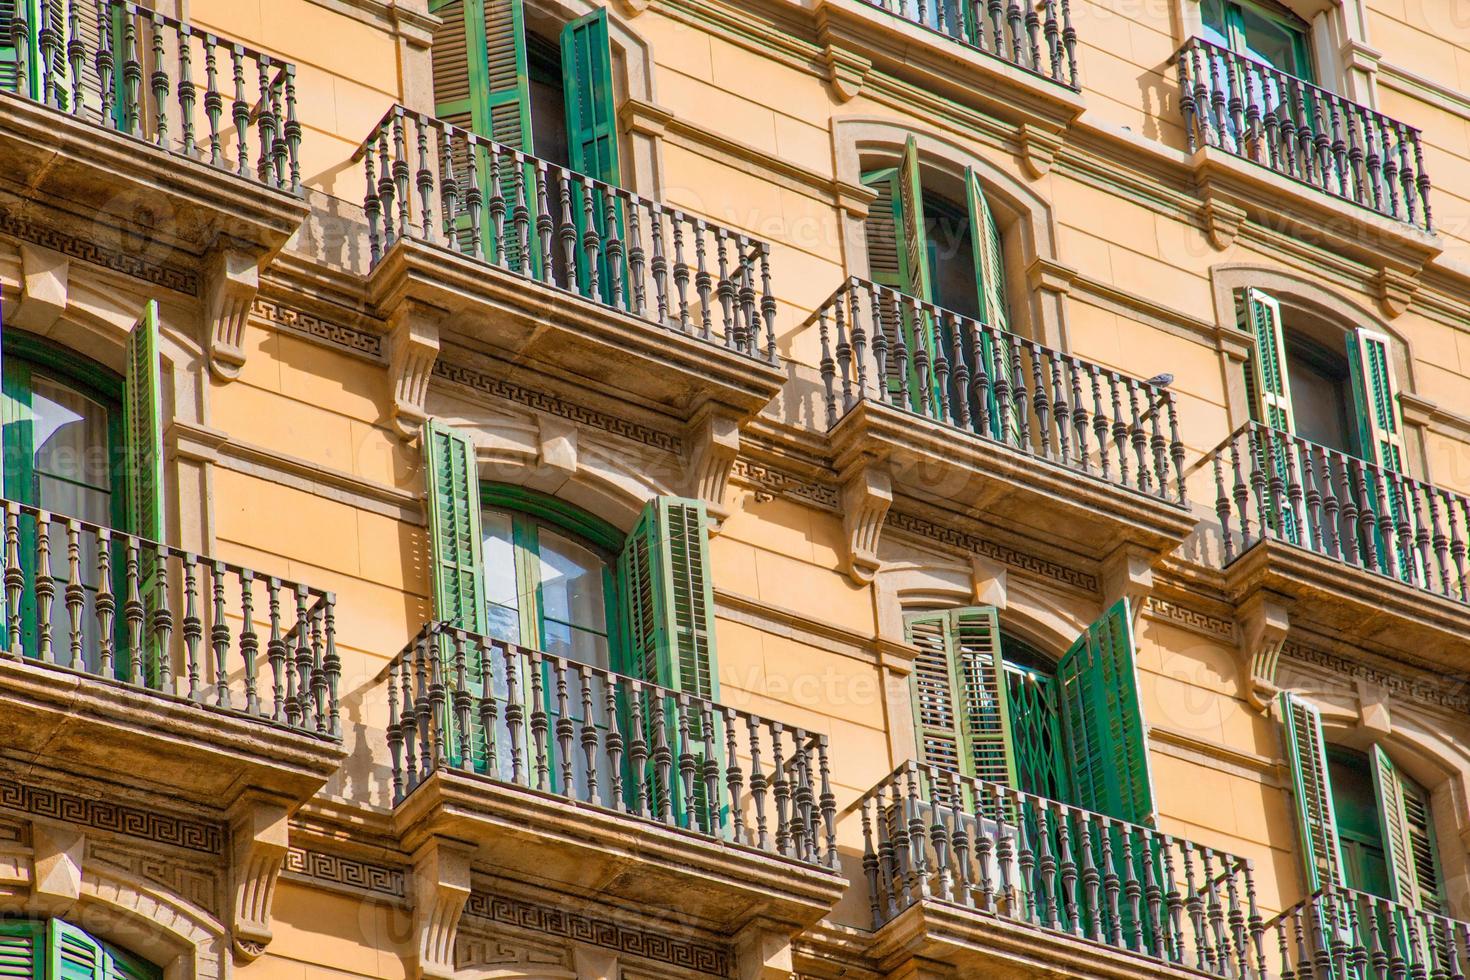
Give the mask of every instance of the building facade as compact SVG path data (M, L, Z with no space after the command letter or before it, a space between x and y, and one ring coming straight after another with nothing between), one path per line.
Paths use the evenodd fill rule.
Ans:
M1470 972L1470 94L1470 6L1449 0L0 0L0 348L4 518L0 736L0 978L621 978L1058 977L1443 978Z

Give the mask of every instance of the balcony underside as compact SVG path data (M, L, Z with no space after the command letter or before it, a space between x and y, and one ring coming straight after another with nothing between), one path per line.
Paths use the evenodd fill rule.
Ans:
M1273 593L1291 600L1292 621L1330 635L1352 636L1359 642L1377 646L1388 655L1459 670L1467 666L1465 637L1470 634L1470 606L1432 593L1396 579L1354 567L1283 542L1268 539L1257 542L1224 570L1226 593L1237 604L1258 591Z
M886 465L893 480L895 497L906 496L921 507L972 518L998 537L1052 551L1059 546L1089 561L1098 562L1128 544L1155 558L1173 550L1190 532L1196 522L1185 507L1119 486L874 400L858 401L830 433L839 471L870 463Z
M387 252L368 279L369 301L390 320L426 307L443 320L442 335L503 365L503 379L536 388L551 378L639 404L686 422L707 405L720 406L744 420L759 412L780 390L786 377L781 368L726 348L718 338L708 341L644 320L448 249L402 238Z
M432 834L472 843L476 848L475 864L490 873L583 897L672 916L718 933L730 934L757 918L801 929L818 921L837 903L848 883L839 873L761 851L711 839L700 834L593 807L478 776L442 770L430 776L395 809L394 824L405 849L411 851Z
M220 245L268 255L280 249L310 213L306 203L288 193L86 121L10 93L0 93L0 186L26 202L12 217L66 229L68 216L79 234L88 238L116 236L100 244L144 254L156 260L178 260L169 250L196 257ZM29 210L38 205L45 209L41 214Z
M914 961L946 964L958 977L983 977L989 980L1030 980L1038 976L1071 978L1075 980L1139 980L1197 978L1210 975L1169 965L1146 956L1120 951L1094 942L1024 924L1006 918L927 899L909 908L875 934L870 955L884 975L902 975L903 966Z
M125 778L131 791L169 797L213 809L226 809L245 789L257 789L299 804L316 793L346 757L339 743L290 731L259 719L89 675L0 654L0 758L13 767L67 774L105 782Z

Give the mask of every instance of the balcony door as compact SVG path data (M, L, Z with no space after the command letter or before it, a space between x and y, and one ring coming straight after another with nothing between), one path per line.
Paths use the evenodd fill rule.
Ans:
M1309 44L1309 25L1282 5L1264 0L1201 0L1202 35L1208 40L1235 53L1266 64L1282 72L1308 82L1314 81Z

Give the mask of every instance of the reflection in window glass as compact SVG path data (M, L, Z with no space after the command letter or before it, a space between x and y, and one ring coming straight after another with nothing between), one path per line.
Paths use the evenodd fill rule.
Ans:
M39 494L38 505L58 513L105 525L110 522L111 462L108 443L108 413L104 406L72 389L46 378L34 375L32 385L33 468Z
M483 556L487 605L487 626L489 635L514 643L521 642L519 616L521 605L519 594L512 519L509 514L486 510L482 516Z

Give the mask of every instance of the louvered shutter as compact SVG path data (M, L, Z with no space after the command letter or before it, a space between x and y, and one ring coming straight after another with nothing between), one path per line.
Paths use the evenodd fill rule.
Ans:
M107 980L160 980L163 972L154 965L107 944L102 944L106 955L105 968Z
M1011 729L998 618L994 607L971 607L938 612L913 614L906 618L907 639L919 649L910 681L920 764L944 767L957 773L1012 787L1017 785L1011 742Z
M1287 374L1284 336L1279 301L1259 289L1249 288L1245 294L1246 327L1255 339L1255 350L1250 359L1247 380L1252 400L1252 415L1259 421L1275 429L1290 433L1295 431L1289 379Z
M1403 424L1398 397L1398 387L1393 373L1391 340L1381 332L1358 328L1348 339L1348 352L1354 388L1360 442L1365 458L1395 472L1402 472L1404 459Z
M14 42L14 31L19 4L26 0L0 0L0 90L16 92L18 87L21 58L21 54ZM27 24L27 33L34 29L32 25Z
M907 289L899 257L898 228L902 226L901 206L897 193L897 168L889 168L864 174L861 182L875 191L877 196L870 205L864 224L864 233L868 256L868 278L875 283L903 293ZM886 340L888 353L885 363L885 378L889 394L896 395L901 391L900 362L896 354L899 341L901 319L890 305L885 303L880 308L879 326Z
M1424 910L1439 914L1446 912L1443 894L1443 877L1432 820L1428 794L1400 772L1400 780L1407 836L1417 889L1417 905Z
M929 248L923 203L919 156L916 139L911 136L907 140L896 178L900 208L897 214L900 224L901 238L898 251L901 276L906 294L927 302L933 302L933 291L928 258Z
M1397 769L1388 755L1379 745L1373 745L1370 753L1376 798L1388 870L1391 897L1396 901L1432 912L1442 911L1441 878L1427 798L1421 789Z
M484 4L484 30L487 74L486 105L488 112L488 129L484 134L505 146L531 153L534 149L530 111L529 80L523 0L481 0Z
M154 541L163 542L165 517L158 309L157 301L149 301L129 333L125 374L125 429L126 485L129 531Z
M469 45L467 38L483 36L483 16L474 0L442 0L431 5L430 10L442 20L435 30L431 50L432 78L436 117L452 125L469 130L475 130L474 93L483 90L485 69L483 47ZM467 25L468 7L474 7L480 18L478 31L470 32ZM481 81L477 88L471 80L477 76Z
M1343 864L1320 718L1317 709L1287 692L1282 692L1279 701L1283 722L1284 747L1292 776L1307 890L1312 893L1327 885L1344 885Z
M432 61L436 116L519 151L532 152L529 90L523 0L446 0L430 8L443 22L434 34Z
M59 919L51 919L48 924L47 980L109 980L107 973L107 954L98 941L80 929Z
M1002 330L1010 330L1009 308L1001 234L979 179L972 169L966 168L966 181L974 264L980 308L985 322Z
M4 980L44 980L45 923L27 920L0 920L0 977Z
M627 540L619 562L620 592L626 626L623 672L674 691L710 700L718 699L718 675L715 650L712 582L709 573L707 514L702 501L659 496L648 503ZM712 806L700 776L706 760L704 727L691 717L689 745L683 745L677 721L677 703L673 697L665 698L663 737L675 756L670 787L650 778L655 813L669 792L676 821L682 826L699 826L711 832L724 822L716 811L724 806L719 799ZM696 777L693 799L686 801L679 779L679 757L686 751L694 758ZM722 769L723 740L718 719L709 736ZM644 732L651 746L658 736L654 718L645 713Z
M426 423L423 430L429 535L431 547L434 617L479 635L486 631L486 616L478 476L473 445L466 435L433 418Z
M571 169L611 185L620 185L616 108L613 86L611 51L606 8L599 8L594 12L571 22L563 30L561 37L563 80Z
M1155 814L1146 730L1141 710L1135 661L1135 648L1129 600L1119 600L1081 635L1059 662L1057 674L1065 744L1071 762L1075 805L1136 824L1152 824Z

